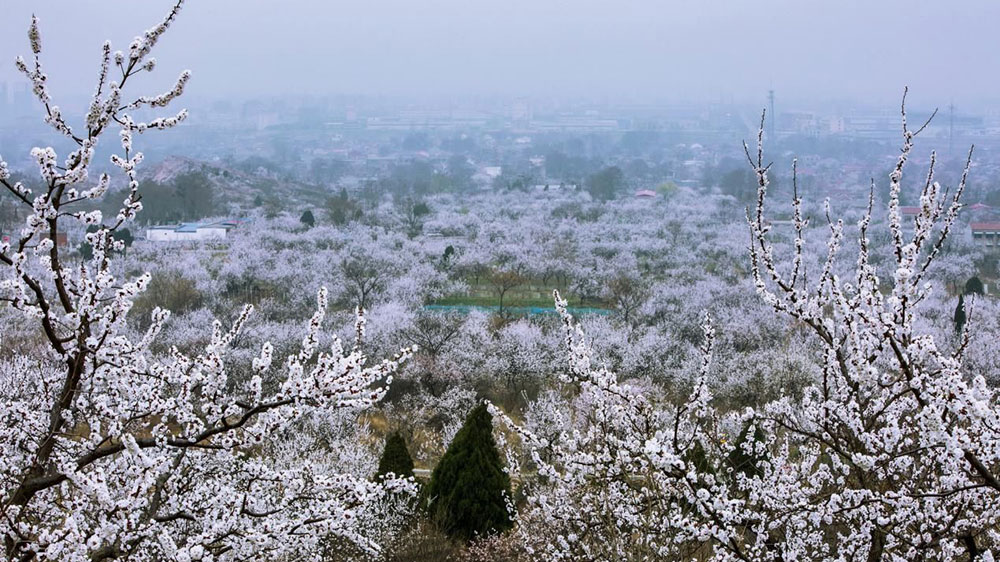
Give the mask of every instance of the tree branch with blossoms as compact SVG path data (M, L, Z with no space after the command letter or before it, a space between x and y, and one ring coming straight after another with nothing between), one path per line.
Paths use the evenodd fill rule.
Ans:
M792 166L793 248L788 264L780 264L769 236L765 207L770 167L763 158L763 116L755 152L743 144L758 185L756 203L747 213L751 275L759 296L776 311L804 326L813 336L818 376L799 396L785 395L758 408L726 412L713 403L707 377L712 338L711 325L705 324L703 360L692 394L678 406L657 409L597 360L557 294L555 303L564 321L570 369L565 381L578 389L567 405L542 417L563 422L556 438L541 439L493 409L517 434L539 474L527 488L527 504L519 515L524 549L540 560L570 560L619 558L780 561L787 560L993 560L991 552L1000 547L1000 397L981 375L969 376L962 367L969 340L968 324L954 350L944 349L914 321L934 286L924 276L955 226L972 161L971 149L955 189L944 189L935 178L935 154L921 183L919 212L911 230L903 227L899 206L904 171L920 131L907 127L904 93L901 151L889 180L886 220L890 231L894 266L889 283L882 280L871 262L869 232L875 205L875 181L857 228L858 253L849 278L838 260L847 229L842 220L833 220L829 202L825 202L828 232L820 274L810 287L806 279L808 221L803 215L795 162Z
M41 60L42 44L39 21L33 17L28 32L33 61L18 58L15 65L27 78L51 128L77 146L61 164L53 147L32 149L43 183L37 194L11 178L7 164L0 159L0 183L28 212L25 226L12 241L0 243L0 298L40 327L46 341L43 355L34 361L22 356L0 364L0 530L7 560L101 560L118 558L204 560L223 555L232 560L256 560L261 556L315 556L326 536L341 536L372 553L380 546L364 533L361 521L379 516L369 510L397 492L414 493L412 481L389 479L375 483L301 463L302 452L271 458L263 452L282 431L292 431L308 417L334 411L357 412L382 400L393 374L414 351L408 348L376 364L361 351L365 317L358 311L355 343L348 349L334 336L328 349L320 350L328 294L322 289L299 350L275 367L271 343L264 343L248 377L227 366L227 356L253 308L247 306L227 330L216 320L208 345L189 355L173 349L165 356L154 355L150 347L170 317L166 310L154 309L149 329L134 338L125 322L134 302L151 281L148 273L131 280L118 278L111 258L124 244L113 236L143 209L136 171L144 156L133 147L138 134L175 127L187 118L186 110L145 122L135 120L134 110L165 108L182 95L191 75L186 69L168 92L124 102L126 88L138 74L154 71L153 49L178 16L184 0L177 1L161 22L134 39L125 53L103 44L95 91L81 127L74 129L52 98ZM129 188L117 215L108 219L88 205L104 197L113 179L107 174L90 177L97 145L113 129L118 129L121 151L110 158ZM64 248L55 242L67 223L99 227L85 235L94 255L78 267L68 267Z

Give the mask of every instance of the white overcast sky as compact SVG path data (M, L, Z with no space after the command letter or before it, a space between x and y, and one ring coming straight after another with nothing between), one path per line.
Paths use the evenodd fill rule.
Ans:
M194 71L189 94L202 96L307 93L415 95L510 95L619 98L627 100L761 100L771 86L781 98L819 101L838 99L880 103L896 102L903 85L909 85L915 98L929 105L974 104L983 107L1000 98L1000 4L995 0L920 1L916 0L571 0L190 0L156 53L160 66L158 84L166 85L184 67ZM152 25L171 5L163 0L0 0L0 80L15 81L12 60L16 54L28 54L26 31L32 11L40 17L46 62L55 94L90 92L100 43L107 37L122 50L136 33Z

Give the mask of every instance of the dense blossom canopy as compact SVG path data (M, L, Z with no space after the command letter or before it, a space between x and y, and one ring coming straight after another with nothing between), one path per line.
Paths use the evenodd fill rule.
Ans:
M137 242L123 252L152 198L141 175L141 135L182 124L188 113L151 117L181 97L192 76L186 71L161 95L131 97L136 76L155 70L151 52L179 15L182 2L122 52L103 45L94 96L79 124L55 106L42 65L42 26L33 18L27 32L32 56L17 62L67 155L45 146L30 151L41 181L21 181L0 158L0 188L25 216L0 248L0 529L6 558L14 560L227 560L372 559L400 545L399 535L415 531L413 467L436 467L428 498L440 527L463 540L512 529L465 549L473 560L496 542L531 560L992 560L1000 547L1000 308L977 275L992 276L989 255L961 233L959 212L972 157L949 190L939 185L934 154L916 189L904 186L918 133L903 121L902 145L885 190L874 186L835 220L831 203L802 200L796 171L777 189L761 143L746 152L750 168L733 176L755 188L733 193L676 186L656 199L624 199L598 183L618 173L608 168L579 190L455 193L364 201L346 193L300 214L256 213L253 225L206 244ZM95 150L113 130L120 141L103 168ZM792 205L776 213L771 200L775 191L791 194ZM917 200L915 217L905 217L899 200ZM450 305L456 294L485 306ZM55 243L67 231L75 246ZM303 330L303 309L316 311ZM389 434L381 463L376 449Z

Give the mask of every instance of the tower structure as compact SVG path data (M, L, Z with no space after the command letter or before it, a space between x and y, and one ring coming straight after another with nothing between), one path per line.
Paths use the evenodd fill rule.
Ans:
M949 157L953 154L954 126L954 113L955 107L953 102L949 104L949 146L948 151Z
M776 138L775 119L774 90L770 89L768 92L769 109L768 107L769 114L768 133L769 140L773 142Z

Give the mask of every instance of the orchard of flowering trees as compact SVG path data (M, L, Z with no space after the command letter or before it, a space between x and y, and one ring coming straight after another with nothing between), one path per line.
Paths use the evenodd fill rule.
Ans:
M0 529L7 560L845 560L993 560L1000 546L1000 307L992 296L962 291L976 274L995 278L988 252L970 241L960 208L973 153L960 176L938 179L937 155L918 156L914 143L923 127L912 128L902 110L902 146L886 186L873 181L859 204L806 201L800 197L795 161L783 189L772 188L761 135L744 154L757 190L749 206L719 191L678 188L655 200L599 198L585 191L543 190L516 197L496 192L427 195L422 201L337 200L353 209L349 217L333 208L273 216L258 213L224 240L193 244L136 241L125 254L121 234L143 214L142 139L184 122L186 111L146 119L180 99L192 75L184 70L169 91L155 96L130 93L139 75L155 71L154 47L180 16L182 0L124 51L101 47L93 98L80 120L64 114L52 99L43 65L43 25L33 18L28 33L29 59L16 59L64 155L45 147L31 151L39 180L22 182L0 159L0 183L25 220L0 249ZM511 486L485 510L450 491L447 502L501 523L454 539L455 522L442 524L441 494L420 483L422 471L463 475L451 489L485 490L477 472ZM448 450L474 451L489 469L465 471L451 459L436 471ZM902 195L920 201L915 219L902 217ZM922 158L928 167L914 175L913 160ZM482 437L492 416L493 439ZM479 424L462 432L467 416ZM62 232L75 243L56 244Z

